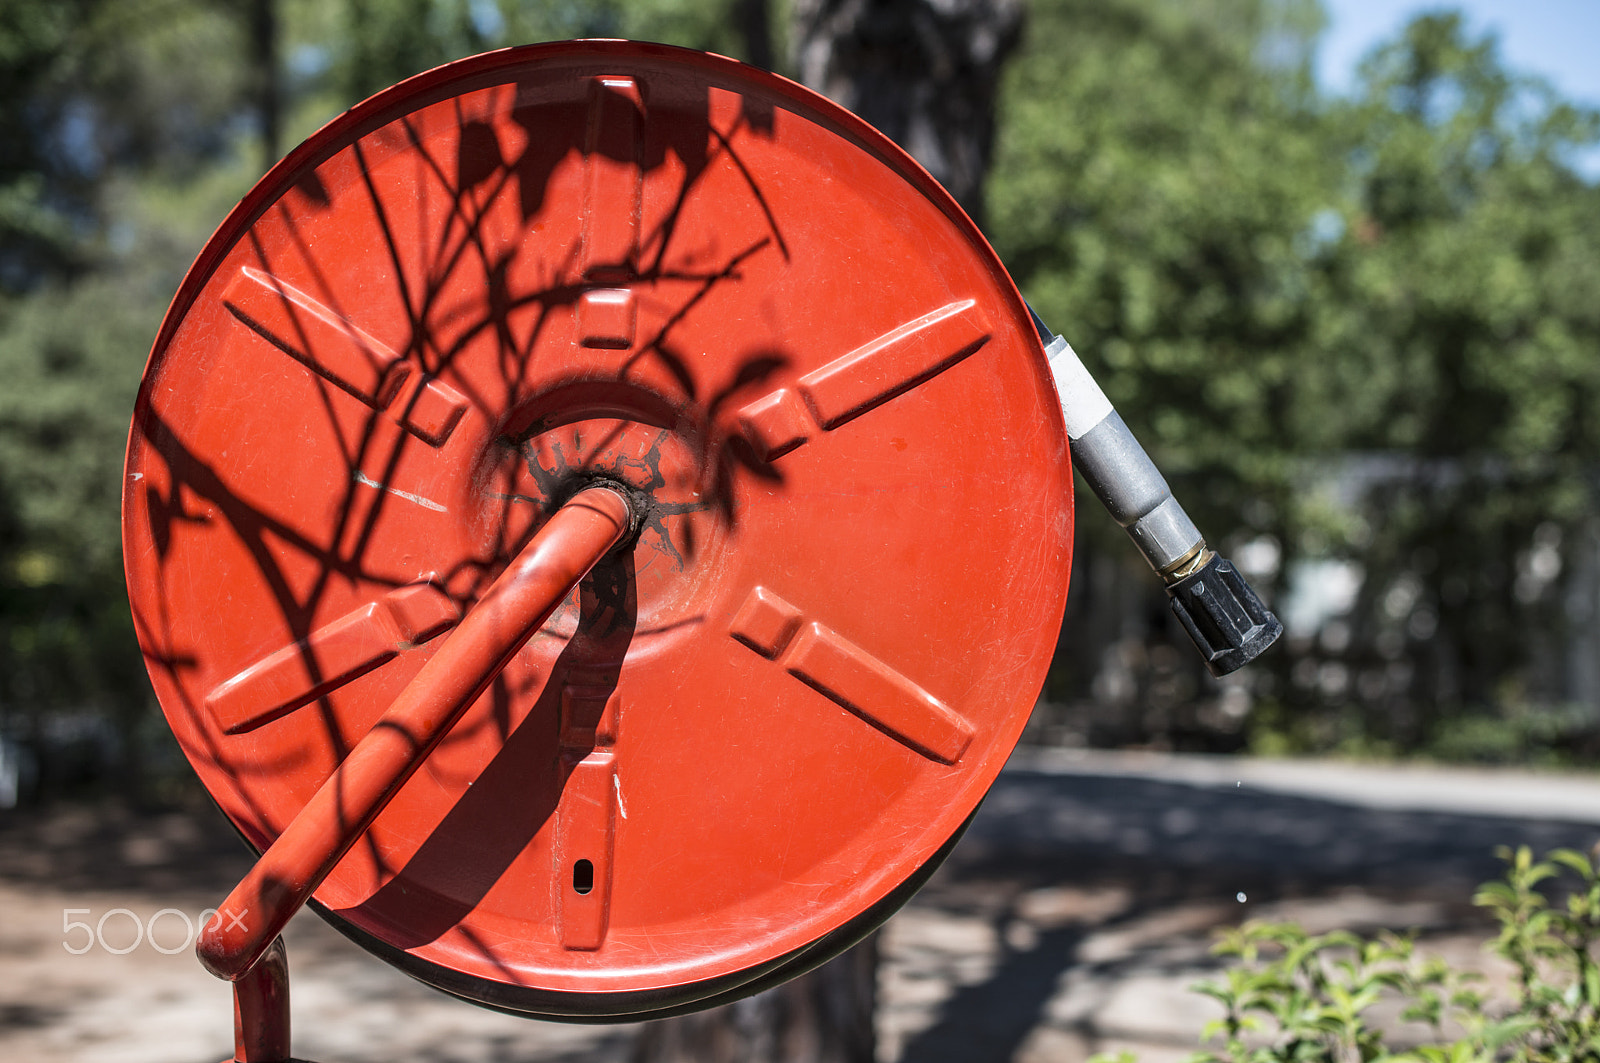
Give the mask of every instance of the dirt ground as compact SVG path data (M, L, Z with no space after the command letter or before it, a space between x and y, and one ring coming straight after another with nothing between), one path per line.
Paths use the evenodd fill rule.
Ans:
M1589 847L1600 831L1587 805L1571 816L1530 814L1505 783L1507 816L1478 800L1468 812L1298 793L1241 779L1232 787L1154 762L1148 770L1106 771L1103 763L1019 762L1007 770L950 862L885 929L880 980L879 1053L884 1063L1073 1063L1096 1051L1130 1048L1148 1063L1180 1060L1196 1047L1198 1030L1217 1012L1188 986L1218 969L1208 950L1214 929L1250 918L1295 919L1314 929L1416 928L1427 951L1493 970L1480 948L1488 926L1468 902L1472 886L1497 874L1497 844ZM11 1063L215 1063L231 1053L230 991L202 971L186 946L185 922L218 900L249 864L242 845L210 807L146 815L105 804L0 815L0 1058ZM625 1063L636 1028L570 1026L502 1016L443 997L366 955L307 913L288 929L296 1056L333 1063L405 1059L443 1063ZM134 941L134 921L148 927L156 913L155 940Z

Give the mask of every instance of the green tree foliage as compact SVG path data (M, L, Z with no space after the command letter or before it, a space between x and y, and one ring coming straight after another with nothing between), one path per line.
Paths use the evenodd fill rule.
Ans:
M1032 0L1022 49L1006 70L988 217L993 239L1037 309L1071 339L1219 546L1269 539L1282 547L1275 592L1305 559L1358 559L1366 577L1340 637L1299 641L1261 668L1254 733L1307 748L1355 737L1399 749L1436 744L1459 714L1563 697L1534 665L1575 628L1558 576L1584 563L1575 547L1594 518L1600 393L1600 192L1573 172L1575 154L1596 141L1596 118L1502 67L1491 39L1470 40L1452 15L1428 15L1371 58L1353 100L1319 95L1308 66L1322 18L1314 0ZM120 704L131 721L147 704L122 601L116 546L119 454L138 374L161 313L201 242L274 154L366 94L435 64L478 50L545 38L600 34L655 39L738 55L783 55L786 5L676 0L14 0L0 7L0 373L0 673L0 714ZM1079 524L1104 554L1133 555L1088 506ZM1195 676L1177 697L1208 689Z
M11 312L0 335L0 453L0 552L0 703L14 712L52 706L109 708L132 727L146 705L145 691L122 587L117 520L122 446L141 361L137 353L159 319L148 291L128 291L129 277L97 276L68 287L53 287L37 293Z
M1538 648L1562 637L1557 585L1516 577L1540 542L1573 542L1578 524L1595 510L1593 488L1600 446L1591 412L1600 396L1600 266L1594 261L1600 200L1571 167L1578 150L1595 143L1595 117L1562 102L1545 86L1506 72L1490 39L1468 40L1457 15L1425 15L1367 61L1356 98L1332 101L1312 91L1308 63L1320 19L1315 6L1286 0L1225 0L1185 6L1152 0L1042 0L1033 7L1026 53L1009 72L1001 149L990 191L994 241L1037 309L1072 341L1205 528L1226 548L1258 535L1281 545L1287 574L1302 560L1353 558L1366 574L1355 607L1321 643L1302 641L1262 663L1277 672L1257 721L1279 727L1296 747L1326 747L1352 735L1358 747L1408 749L1436 742L1463 710L1486 710L1534 693L1527 669ZM1087 515L1090 539L1112 529Z
M0 720L14 727L52 709L88 710L116 721L128 750L148 715L149 701L123 593L118 538L121 451L142 363L164 307L200 241L249 179L228 169L247 81L228 59L244 45L232 11L218 3L86 0L61 3L20 0L0 14L4 104L0 110L0 381L0 615Z
M1281 478L1286 410L1275 400L1292 380L1309 328L1314 264L1303 252L1306 233L1317 211L1333 203L1341 172L1325 150L1316 100L1305 85L1313 22L1269 27L1264 5L1244 0L1188 5L1130 0L1048 0L1031 9L1026 51L1008 73L1001 144L990 192L994 242L1038 311L1068 336L1169 475L1208 467L1266 486ZM1270 40L1282 40L1281 66L1268 66L1260 54Z
M116 178L129 173L155 172L179 180L226 149L244 80L239 66L228 61L243 46L241 30L220 4L189 0L13 0L0 9L0 208L0 293L13 294L94 266L103 255L116 202L111 190Z
M152 710L127 609L118 545L121 456L141 369L163 311L203 241L279 150L368 94L426 68L481 50L536 40L577 36L634 36L739 54L743 47L724 6L674 0L567 2L560 0L40 0L10 0L0 7L0 381L0 651L0 727L28 732L51 712L89 712L114 721L134 769Z
M1273 7L1251 0L1182 4L1151 0L1040 0L1030 7L1022 54L1012 62L1003 86L999 144L989 194L990 237L1032 304L1052 327L1066 335L1172 483L1184 505L1220 547L1232 538L1276 531L1292 508L1291 482L1296 454L1286 398L1307 363L1319 269L1308 252L1318 214L1337 202L1341 168L1325 149L1322 107L1311 87L1308 59L1319 21L1315 6ZM1077 704L1073 716L1120 701L1126 706L1092 741L1173 739L1173 712L1205 691L1188 648L1148 654L1140 630L1167 611L1159 586L1081 488L1078 552L1068 623L1049 688L1050 700ZM1120 693L1106 682L1109 656L1134 659ZM1117 579L1104 588L1106 567Z
M334 36L334 77L346 106L406 77L447 61L488 49L542 40L593 37L620 37L676 44L742 57L747 53L730 14L740 2L697 3L692 0L593 0L584 3L541 0L344 0L343 16ZM314 22L316 12L310 11L299 23Z
M1596 141L1595 117L1563 104L1544 86L1508 75L1496 60L1492 40L1467 41L1455 15L1422 17L1365 65L1365 96L1332 116L1348 162L1345 234L1324 267L1330 298L1319 313L1318 364L1300 414L1306 452L1351 451L1405 456L1374 482L1365 512L1345 531L1346 551L1360 551L1368 576L1354 619L1353 665L1372 674L1402 657L1416 664L1409 690L1385 686L1367 699L1366 730L1380 732L1384 716L1395 721L1389 737L1403 746L1426 739L1457 706L1488 707L1561 690L1516 690L1540 645L1559 645L1565 634L1558 585L1526 571L1532 549L1570 543L1595 511L1600 429L1593 417L1600 394L1600 195L1570 169L1575 151ZM1318 410L1343 410L1337 419L1317 417Z

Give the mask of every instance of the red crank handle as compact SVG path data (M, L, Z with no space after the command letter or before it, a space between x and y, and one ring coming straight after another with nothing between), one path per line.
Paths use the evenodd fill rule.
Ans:
M201 963L217 977L234 981L247 974L288 922L455 723L593 566L628 534L631 523L630 506L619 491L599 486L582 490L560 507L530 540L377 722L303 807L219 908L233 918L218 918L202 932L196 950Z

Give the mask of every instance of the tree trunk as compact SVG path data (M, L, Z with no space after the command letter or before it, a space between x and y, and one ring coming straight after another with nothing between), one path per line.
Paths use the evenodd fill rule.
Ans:
M253 90L260 126L263 172L277 162L280 154L280 92L278 70L278 20L275 0L251 0L249 12Z
M768 0L735 0L734 21L744 45L744 58L746 62L767 70L775 70L775 53L772 45L770 13Z
M801 81L861 116L908 151L941 183L981 227L983 183L990 163L995 131L995 99L1001 65L1020 40L1022 9L1020 0L793 0L795 65Z
M867 120L910 152L981 226L983 185L991 155L995 127L994 102L1001 64L1020 40L1021 0L792 0L795 64L801 80ZM875 1015L878 938L876 933L849 952L809 974L754 997L702 1013L646 1024L635 1044L631 1063L873 1063L876 1057ZM737 0L738 22L754 62L768 55L764 0Z
M875 1008L878 937L875 933L854 948L817 970L756 996L704 1012L649 1023L639 1032L630 1063L874 1063L876 1056Z

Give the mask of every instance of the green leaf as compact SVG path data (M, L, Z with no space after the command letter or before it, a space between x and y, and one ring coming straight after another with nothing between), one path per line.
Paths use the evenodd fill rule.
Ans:
M1596 870L1587 855L1571 849L1556 849L1547 854L1546 859L1551 862L1564 866L1576 872L1587 882L1593 882L1596 878Z

